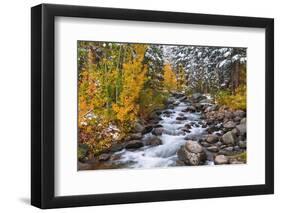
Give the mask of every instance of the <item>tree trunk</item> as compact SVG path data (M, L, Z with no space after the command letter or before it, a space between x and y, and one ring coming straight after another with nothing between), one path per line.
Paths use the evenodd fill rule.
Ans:
M231 80L232 90L232 94L235 94L236 89L239 85L239 78L240 70L240 66L239 62L235 62L233 65L231 75Z

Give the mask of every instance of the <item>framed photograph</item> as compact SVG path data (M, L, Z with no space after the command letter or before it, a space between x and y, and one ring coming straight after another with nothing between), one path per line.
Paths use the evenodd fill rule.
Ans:
M244 17L170 12L43 4L31 8L32 65L31 69L32 107L31 204L40 208L52 208L97 205L160 201L268 194L274 193L274 20L269 18Z

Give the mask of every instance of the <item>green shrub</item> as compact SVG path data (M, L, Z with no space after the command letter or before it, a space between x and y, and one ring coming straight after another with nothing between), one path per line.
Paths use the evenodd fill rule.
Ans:
M237 88L236 91L234 95L231 94L230 90L227 90L219 91L216 96L216 100L219 105L223 105L227 106L232 109L237 109L246 110L246 85L242 85Z

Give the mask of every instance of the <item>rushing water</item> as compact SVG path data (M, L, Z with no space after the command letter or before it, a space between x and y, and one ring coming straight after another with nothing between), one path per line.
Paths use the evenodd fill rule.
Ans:
M205 128L202 127L200 120L200 113L196 112L183 112L182 110L186 109L189 104L188 102L179 102L179 104L172 109L168 109L173 113L168 114L162 113L160 117L163 119L159 121L160 126L161 124L165 130L161 136L157 136L162 140L162 145L152 146L145 146L141 148L134 150L128 150L124 149L114 154L117 159L111 162L119 167L124 168L149 168L162 167L177 166L177 150L187 141L186 137L200 139L205 133ZM189 133L183 132L181 129L188 123L192 124L192 128L191 128ZM176 117L184 116L188 119L181 121L177 120ZM151 137L153 133L145 134L143 140L147 137ZM206 164L212 164L212 161L206 161Z

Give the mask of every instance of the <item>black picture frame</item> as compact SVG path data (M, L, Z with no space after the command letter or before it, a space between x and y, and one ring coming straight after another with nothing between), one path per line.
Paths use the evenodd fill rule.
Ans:
M98 7L74 6L46 4L42 4L31 8L31 111L31 204L37 207L45 209L52 208L114 204L147 202L221 197L269 194L274 193L274 20L269 18L262 18L185 13L157 11L106 8ZM265 29L266 35L265 61L266 109L265 163L265 184L260 185L230 186L209 188L187 189L156 191L105 194L62 196L58 197L54 196L55 182L54 160L55 138L55 88L54 81L55 75L54 62L55 58L54 35L54 21L57 16L69 17L92 18L154 22L191 24L261 28Z

